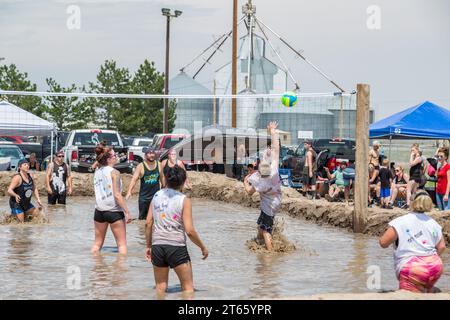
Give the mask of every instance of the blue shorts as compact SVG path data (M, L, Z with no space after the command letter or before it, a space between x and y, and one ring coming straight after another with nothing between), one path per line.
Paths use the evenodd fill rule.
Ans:
M19 206L12 208L11 209L11 215L14 215L23 214L28 211L34 208L35 208L33 204L30 203L28 207L27 208L23 208Z
M380 197L382 198L386 198L390 197L391 193L390 190L391 192L390 188L381 188L380 193Z

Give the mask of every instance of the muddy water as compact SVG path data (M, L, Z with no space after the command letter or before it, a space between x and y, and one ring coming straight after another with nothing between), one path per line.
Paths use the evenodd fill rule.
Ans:
M379 266L381 271L381 290L395 290L397 287L390 250L379 250L376 237L358 236L328 227L320 227L302 220L284 216L284 235L297 246L295 251L283 254L260 254L250 251L245 243L255 235L255 222L258 216L257 210L221 203L194 199L194 221L201 236L209 248L210 256L206 261L201 261L199 249L190 243L189 248L193 262L196 299L225 299L274 298L335 292L377 292L367 288L367 267L372 265ZM68 207L44 208L50 221L46 224L10 225L0 225L0 299L155 299L154 282L151 265L144 258L145 241L143 224L136 221L129 225L127 231L129 254L125 259L118 257L112 235L108 233L103 253L95 259L89 252L94 237L93 226L93 198L70 198ZM175 275L171 270L168 299L181 299L180 289ZM446 272L437 285L445 292L450 292L450 272ZM0 200L0 212L8 212L6 197ZM137 200L129 200L132 213L137 216ZM444 255L444 262L450 262L450 256Z

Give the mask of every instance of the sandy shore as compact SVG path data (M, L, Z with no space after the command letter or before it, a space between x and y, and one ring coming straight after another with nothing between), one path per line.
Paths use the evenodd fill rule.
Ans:
M308 200L296 191L292 189L283 187L282 211L293 217L301 217L319 224L325 224L350 230L352 225L354 207L341 203L330 203L325 200ZM249 198L244 189L242 183L222 175L207 173L188 172L194 190L188 192L192 198L202 198L230 203L238 204L243 206L257 208L260 200L258 193ZM388 210L375 207L368 210L367 226L363 233L371 235L382 235L389 221L406 213L405 210L398 209ZM74 196L90 196L94 195L93 186L93 174L73 173ZM436 211L429 214L443 227L443 232L446 240L450 242L450 216L449 212ZM8 172L0 172L0 196L6 196L8 186L14 173ZM46 196L45 183L45 174L40 172L35 174L41 195ZM131 175L123 175L123 187L126 191L131 179ZM138 192L140 187L136 186L134 194Z

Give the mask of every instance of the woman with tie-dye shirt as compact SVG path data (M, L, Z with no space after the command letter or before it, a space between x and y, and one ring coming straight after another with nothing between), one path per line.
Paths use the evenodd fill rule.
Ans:
M443 271L443 264L440 256L445 249L445 241L443 238L441 226L433 219L424 213L431 211L433 205L432 201L427 192L423 191L419 191L415 196L411 206L413 212L397 218L390 222L387 230L379 240L381 247L386 248L393 244L395 249L394 254L395 267L400 289L416 292L428 293L433 291L433 287L440 277Z
M190 240L200 248L204 259L208 257L208 250L201 240L197 232L194 227L192 219L192 207L190 199L185 196L181 191L186 181L186 170L176 165L168 168L164 171L166 186L155 194L151 203L147 217L146 224L146 238L147 242L146 257L153 265L157 294L162 296L167 289L168 283L169 267L174 269L180 281L183 292L192 293L194 290L191 261L186 244L186 234Z

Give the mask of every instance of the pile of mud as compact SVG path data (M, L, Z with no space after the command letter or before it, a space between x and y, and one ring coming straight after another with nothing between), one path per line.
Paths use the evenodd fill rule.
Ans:
M256 236L252 239L247 241L246 244L249 250L256 253L284 253L291 252L296 250L296 246L292 243L285 237L283 233L284 229L284 220L280 217L276 217L275 220L272 238L273 251L268 251L265 246L264 240L259 238Z
M48 224L50 221L47 215L44 210L41 209L38 215L34 216L34 217L30 215L25 217L25 222L28 224ZM11 215L10 213L4 212L0 212L0 225L19 225L21 224L16 217Z

